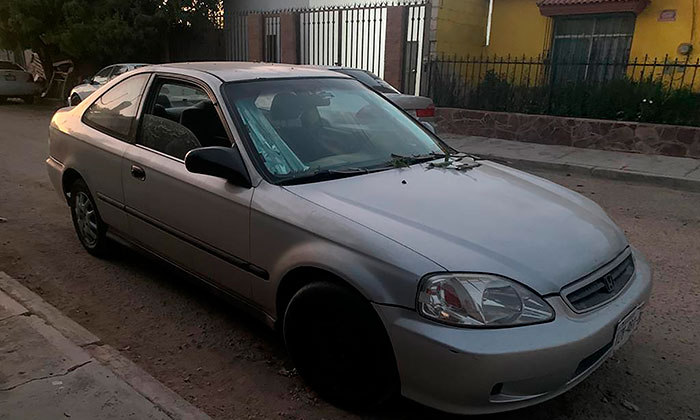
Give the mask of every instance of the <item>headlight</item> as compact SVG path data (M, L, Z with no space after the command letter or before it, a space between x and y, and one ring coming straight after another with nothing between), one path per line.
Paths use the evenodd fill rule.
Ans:
M447 273L434 275L423 280L419 289L417 303L419 313L431 319L456 326L475 327L492 327L519 326L545 322L554 319L554 312L550 305L535 293L515 282L498 276L483 274L455 273Z

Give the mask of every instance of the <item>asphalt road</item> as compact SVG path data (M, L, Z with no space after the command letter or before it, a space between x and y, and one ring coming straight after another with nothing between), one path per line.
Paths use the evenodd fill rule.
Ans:
M399 398L380 410L357 415L338 410L319 399L293 374L279 337L178 271L124 247L117 247L114 256L99 260L85 253L76 239L67 208L52 189L44 167L50 109L9 103L0 107L0 217L8 219L0 224L0 269L13 276L159 379L216 419L353 419L454 418ZM627 345L582 384L562 396L540 406L487 418L492 419L597 419L612 418L700 420L700 194L555 173L538 174L576 190L599 202L625 230L631 242L649 257L655 272L654 290L639 330Z

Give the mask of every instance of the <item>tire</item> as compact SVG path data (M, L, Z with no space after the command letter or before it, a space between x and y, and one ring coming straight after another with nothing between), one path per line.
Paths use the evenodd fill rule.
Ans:
M396 394L399 388L399 378L392 347L381 320L366 299L348 288L329 282L314 282L303 287L293 296L285 311L283 322L283 336L288 352L300 375L321 397L338 406L353 410L365 410L378 406Z
M82 179L78 179L71 185L69 202L73 224L79 239L84 248L91 254L95 256L104 256L108 250L108 240L106 236L107 226L101 219L95 202L86 184Z
M31 96L25 96L21 97L25 104L29 104L30 105L35 103L35 97L30 95Z

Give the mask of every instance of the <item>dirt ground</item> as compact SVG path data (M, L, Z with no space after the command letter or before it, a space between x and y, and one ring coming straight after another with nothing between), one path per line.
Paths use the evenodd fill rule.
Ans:
M48 181L44 164L47 153L47 128L52 110L44 107L9 104L0 107L0 217L7 219L0 223L0 271L6 271L167 385L216 419L392 419L455 418L399 398L376 412L353 414L339 410L318 399L296 376L290 375L290 366L278 336L176 270L121 246L107 259L95 259L84 252L77 241L65 203L61 202ZM487 417L491 419L700 419L700 194L564 174L542 173L538 174L587 195L602 205L626 232L631 242L650 258L655 274L654 290L640 328L627 345L580 386L554 400L532 408Z

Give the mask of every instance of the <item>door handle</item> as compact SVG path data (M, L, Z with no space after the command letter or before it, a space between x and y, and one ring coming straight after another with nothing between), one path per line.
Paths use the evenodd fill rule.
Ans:
M141 167L136 165L132 165L131 168L131 175L135 178L140 180L143 181L145 180L146 176L145 170Z

